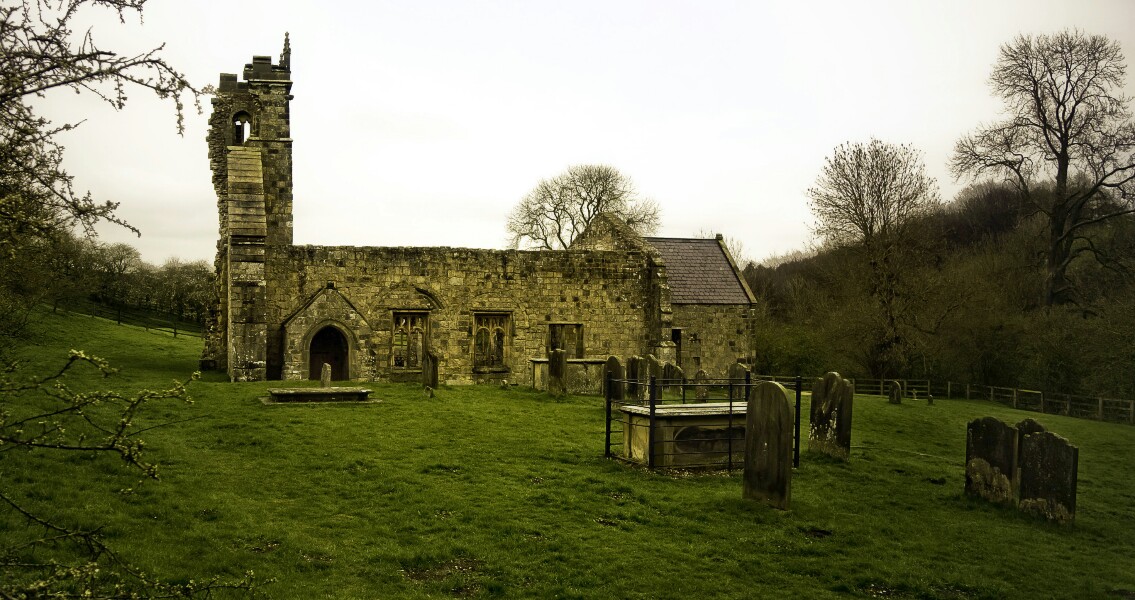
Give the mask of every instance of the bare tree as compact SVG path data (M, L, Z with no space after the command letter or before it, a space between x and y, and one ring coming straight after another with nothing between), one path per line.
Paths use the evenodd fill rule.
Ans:
M920 152L907 145L894 145L873 139L867 143L847 143L837 147L832 156L828 157L816 185L808 190L811 210L817 219L815 230L826 242L836 245L860 243L868 247L891 242L913 218L926 213L941 203L936 182L926 175Z
M909 146L889 144L873 139L867 143L847 143L837 147L832 156L828 157L815 186L808 190L811 209L817 220L815 231L828 245L859 247L865 252L870 275L869 292L880 308L879 321L872 328L878 336L866 351L866 367L876 376L890 376L904 369L909 359L910 334L919 329L915 319L916 298L902 280L905 264L912 259L913 240L908 227L941 203L936 182L926 175L921 153Z
M657 229L660 218L660 210L655 202L638 196L631 180L609 165L577 165L554 177L540 181L513 210L508 220L507 227L511 245L552 250L568 248L574 240L599 213L606 212L615 214L639 234L649 234Z
M24 236L40 236L49 231L77 224L88 230L100 219L127 225L114 215L116 203L95 201L89 193L81 194L74 190L72 177L62 168L63 147L56 140L58 134L78 127L78 122L54 124L37 114L30 101L56 89L96 95L117 109L124 108L130 87L140 87L174 103L179 133L183 131L184 95L188 95L196 105L200 93L160 57L161 47L136 55L121 55L97 45L89 29L77 36L70 28L78 12L85 7L99 7L116 11L121 21L130 11L141 15L146 0L23 0L0 5L0 116L0 234L0 250L10 254L16 251L15 243Z
M1053 35L1019 36L1002 48L990 79L994 94L1004 100L1007 119L982 128L958 141L950 166L956 177L998 176L1013 185L1031 211L1045 216L1047 227L1044 304L1049 306L1076 302L1075 287L1068 275L1068 266L1085 252L1106 261L1089 236L1091 226L1135 211L1135 130L1127 100L1121 92L1127 70L1120 45L1106 37L1068 30Z

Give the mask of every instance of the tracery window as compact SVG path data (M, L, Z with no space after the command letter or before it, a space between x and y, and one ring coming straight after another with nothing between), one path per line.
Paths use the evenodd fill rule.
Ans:
M428 313L395 312L394 317L392 341L391 365L394 370L420 370L426 349Z
M506 362L508 333L509 329L509 315L499 313L487 314L474 314L474 369L484 371L498 371L507 370Z
M549 327L549 334L547 348L549 355L554 350L561 349L565 351L567 358L583 358L584 354L582 330L584 325L577 323L551 323Z

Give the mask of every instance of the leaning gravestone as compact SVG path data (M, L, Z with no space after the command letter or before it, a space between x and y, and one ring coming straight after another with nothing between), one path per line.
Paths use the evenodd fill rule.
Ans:
M699 369L694 377L695 389L695 399L699 402L703 402L707 401L709 395L709 391L707 383L708 375L705 370Z
M1072 522L1075 518L1078 466L1078 448L1070 444L1065 438L1047 431L1039 431L1020 435L1019 509L1024 512L1040 516L1062 523Z
M727 369L727 375L730 381L730 401L746 399L748 390L745 385L749 371L745 366L739 363L734 363Z
M793 445L793 409L789 403L787 390L780 384L773 382L762 382L752 388L748 398L745 441L745 462L743 482L743 498L765 502L776 508L787 510L790 503Z
M613 401L624 401L625 387L624 380L626 375L623 367L616 356L610 356L605 363L604 378L604 386L608 385L608 380L612 389L605 391Z
M563 396L567 394L566 352L562 349L555 349L549 355L549 373L548 392L554 396Z
M992 417L984 417L970 422L967 427L965 492L969 495L983 498L992 502L1012 505L1015 501L1014 486L1017 464L1017 429Z
M902 387L900 382L896 380L892 380L887 383L887 389L889 401L890 404L901 404L902 398Z
M829 372L822 378L816 379L812 388L811 407L811 422L809 434L809 448L843 460L848 460L851 443L851 431L854 388L852 384L835 372Z
M321 387L326 388L331 387L332 366L328 363L323 363L321 371L321 376L320 383Z

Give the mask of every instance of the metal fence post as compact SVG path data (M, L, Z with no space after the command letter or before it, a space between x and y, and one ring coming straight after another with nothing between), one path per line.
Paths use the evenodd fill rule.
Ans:
M648 450L647 454L648 462L648 468L653 469L655 466L655 448L656 412L657 396L655 375L649 376L649 387L648 391L649 403L649 419L648 442Z
M611 371L606 374L605 398L606 410L605 443L604 454L605 458L611 458L611 428L612 406L612 396L611 392L613 379Z
M795 412L795 430L793 454L793 467L798 469L800 462L801 432L800 434L801 418L802 392L802 378L798 374L795 378L796 397Z

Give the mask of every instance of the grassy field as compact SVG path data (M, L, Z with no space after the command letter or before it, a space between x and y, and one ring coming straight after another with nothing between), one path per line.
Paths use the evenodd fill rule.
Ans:
M1020 412L987 403L956 401L891 405L880 397L857 397L851 463L841 464L806 453L792 481L792 511L782 512L740 500L740 474L674 475L653 473L603 459L603 407L599 397L572 397L560 402L526 389L442 388L430 399L416 386L374 385L380 403L357 405L264 405L259 399L272 384L231 384L209 375L190 386L194 404L166 402L150 406L139 427L171 423L145 432L149 457L161 463L161 481L143 481L109 457L10 452L0 454L0 481L6 489L76 524L105 525L111 544L136 564L175 580L252 571L275 580L263 590L273 598L415 598L476 597L595 598L868 597L907 598L1135 598L1135 427ZM1014 423L1030 415L1080 447L1078 514L1074 526L1056 526L962 496L965 423L989 414ZM38 344L25 350L30 363L46 366L74 346L109 358L123 373L98 383L128 389L164 386L194 370L201 340L174 339L81 316L43 315Z

